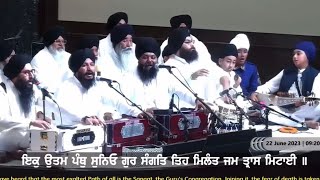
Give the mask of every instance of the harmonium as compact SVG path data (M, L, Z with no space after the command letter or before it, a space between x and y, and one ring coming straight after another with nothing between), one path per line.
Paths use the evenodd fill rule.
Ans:
M144 145L153 144L155 141L153 132L152 127L149 120L145 119L133 118L122 118L124 119L111 120L106 122L105 130L106 132L106 139L104 149L104 154L116 153L121 156L123 147L129 146Z
M159 127L159 141L169 144L174 143L200 139L206 138L208 135L208 115L203 112L199 111L186 111L182 112L184 116L171 110L154 110L154 114L159 122L171 132L171 136L167 130L165 130L161 127Z
M105 139L105 134L103 126L95 126L78 124L74 129L60 129L56 128L45 130L35 127L31 127L29 131L30 133L30 145L29 152L38 152L55 153L78 152L94 152L101 153L102 149Z

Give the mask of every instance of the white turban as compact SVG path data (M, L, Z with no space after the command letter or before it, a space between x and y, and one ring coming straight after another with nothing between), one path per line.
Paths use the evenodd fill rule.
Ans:
M234 44L237 48L237 49L241 49L243 48L249 50L250 46L250 43L248 37L244 34L239 34L235 36L230 42L230 44Z

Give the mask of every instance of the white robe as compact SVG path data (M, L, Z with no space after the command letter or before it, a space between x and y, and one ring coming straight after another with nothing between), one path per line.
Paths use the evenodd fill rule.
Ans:
M282 108L275 106L271 106L272 108L293 118L301 122L304 122L306 118L315 119L319 119L320 117L320 106L316 104L310 106L310 104L306 104L298 108L296 108L294 112L290 112L283 108ZM270 94L274 93L278 91L281 79L283 75L283 70L273 78L267 82L263 85L259 86L258 87L256 92L266 94ZM273 112L270 112L269 116L269 120L276 123L289 126L301 126L301 125ZM320 98L320 74L318 74L314 80L312 91L314 94L316 98ZM297 97L299 96L295 84L293 83L288 92L294 94L296 98Z
M172 68L172 73L176 75L182 82L188 86L189 85L190 85L192 90L194 90L194 88L191 83L191 74L194 72L191 64L188 63L183 59L173 54L174 55L170 55L169 59L165 62L165 65L171 66L175 66L177 68ZM185 92L185 98L180 98L180 107L190 108L194 108L195 102L193 101L189 101L192 100L188 97L193 97L193 94L185 87L172 75L170 76L172 77L168 76L168 78L171 88L173 88L176 90L170 90L174 92L176 91L180 91ZM196 99L191 99L194 100Z
M3 70L4 66L1 62L0 65L0 84L2 81L3 83L6 78L6 75L5 77Z
M31 62L32 68L36 69L36 74L37 78L40 83L41 87L42 87L46 88L49 92L54 93L61 83L69 77L70 77L74 74L72 72L69 68L68 63L70 55L70 53L66 52L64 52L63 57L59 62L55 60L51 53L49 51L47 47L43 47L45 48L43 49L36 54Z
M83 88L81 84L76 77L73 76L65 81L60 87L55 94L55 98L61 109L63 125L72 125L79 124L82 118L86 116L98 116L102 121L104 113L109 112L113 114L113 118L116 119L121 118L121 114L125 114L133 116L137 116L140 112L139 110L127 104L125 100L113 90L107 86L107 83L103 82L98 82L87 91ZM60 124L60 122L58 121L55 123Z
M167 62L164 64L166 65L178 67L171 70L182 80L183 80L183 76L191 87L192 90L196 93L197 93L198 97L204 99L206 102L213 103L214 100L219 97L220 79L223 76L228 76L226 72L218 66L217 66L215 62L211 61L207 62L196 60L190 63L191 64L188 63L183 59L175 55L171 55ZM208 76L201 76L194 80L191 80L191 74L201 69L206 69L210 72ZM179 88L184 88L186 87L182 87L178 81L179 84L176 86L180 86ZM190 105L183 104L189 107ZM182 76L180 75L179 71L181 72ZM178 72L177 69L179 69L179 70Z
M28 131L29 127L31 121L36 119L36 113L41 110L41 92L34 88L35 93L34 96L34 100L31 107L31 111L29 114L25 115L20 105L18 91L15 87L13 83L7 78L4 82L6 86L6 93L2 87L0 87L0 151L13 151L17 150L21 148L27 148L29 145L29 135Z

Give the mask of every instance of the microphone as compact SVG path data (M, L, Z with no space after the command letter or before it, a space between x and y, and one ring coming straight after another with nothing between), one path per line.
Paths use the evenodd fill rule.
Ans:
M96 80L100 81L104 81L108 83L109 85L114 82L118 83L117 82L117 81L105 78L97 76L96 79Z
M174 95L173 93L169 104L169 109L173 109L174 99Z
M169 70L169 69L176 68L175 66L162 65L162 64L157 67L159 68L165 68Z
M37 88L41 91L43 95L49 98L55 102L55 101L49 92L42 86L41 85L41 84L33 73L32 74L32 78L33 76L32 83L37 86Z
M224 90L218 94L221 96L228 95L230 90L234 89L233 88L229 88L225 90Z

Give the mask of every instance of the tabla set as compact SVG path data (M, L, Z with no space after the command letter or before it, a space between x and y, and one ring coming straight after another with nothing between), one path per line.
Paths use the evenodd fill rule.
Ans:
M218 106L218 110L216 113L219 118L226 124L224 125L218 125L215 127L218 134L236 131L238 131L240 127L239 119L240 117L240 111L236 109L236 107L232 104L227 104L225 103L220 99L217 100L213 103ZM243 126L245 124L242 124L242 128Z

